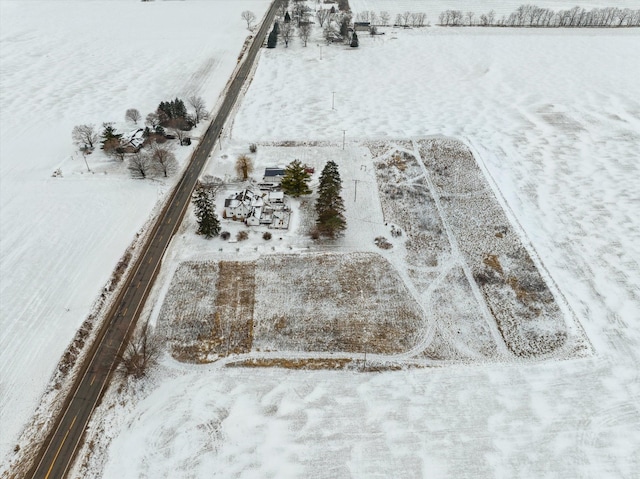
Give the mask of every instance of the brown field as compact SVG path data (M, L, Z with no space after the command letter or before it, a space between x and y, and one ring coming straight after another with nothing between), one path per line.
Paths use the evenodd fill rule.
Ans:
M159 324L175 359L188 362L207 362L226 355L245 353L252 351L363 352L386 354L403 352L416 345L424 328L423 314L417 303L413 300L389 263L378 255L369 253L345 254L269 255L254 262L184 263L177 270L160 313Z

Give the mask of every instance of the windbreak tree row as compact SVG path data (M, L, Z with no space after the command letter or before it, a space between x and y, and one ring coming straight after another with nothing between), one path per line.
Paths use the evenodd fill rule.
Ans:
M615 7L595 8L590 10L577 6L567 10L560 10L556 11L550 8L540 7L533 5L522 5L513 12L498 19L493 10L479 15L471 11L464 12L459 10L446 10L439 15L439 26L488 26L511 27L532 27L536 28L569 27L578 28L583 27L640 27L640 9L634 10L627 8L623 9Z

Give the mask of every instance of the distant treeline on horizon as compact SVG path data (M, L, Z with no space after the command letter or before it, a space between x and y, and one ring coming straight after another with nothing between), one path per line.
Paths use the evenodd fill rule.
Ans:
M439 26L493 26L516 27L622 27L635 27L640 26L640 9L634 10L628 8L622 9L616 7L594 8L590 10L577 6L570 9L556 11L552 9L530 5L521 5L512 13L497 19L494 11L477 16L475 12L463 12L459 10L446 10L439 15Z
M493 10L479 15L474 11L448 10L441 12L438 19L438 25L457 27L468 26L501 27L559 28L564 27L576 28L601 27L606 28L629 27L640 27L640 9L635 10L627 8L622 9L616 7L594 8L590 10L578 6L564 10L558 10L530 5L522 5L510 14L498 17ZM406 27L421 27L431 25L425 13L407 11L396 15L393 26ZM357 13L355 17L355 22L366 22L374 26L391 26L391 17L387 11L378 12L365 10Z

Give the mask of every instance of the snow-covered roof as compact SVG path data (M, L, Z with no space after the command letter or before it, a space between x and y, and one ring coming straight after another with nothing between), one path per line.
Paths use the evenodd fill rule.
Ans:
M269 168L265 168L264 178L265 177L266 177L284 176L285 170L284 172L284 168L278 167L267 167Z

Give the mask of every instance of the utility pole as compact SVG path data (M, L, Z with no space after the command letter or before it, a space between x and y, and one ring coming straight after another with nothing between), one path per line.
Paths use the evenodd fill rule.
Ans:
M354 179L354 202L356 202L357 194L357 186L358 180L356 179Z
M332 110L335 110L334 103L335 105L334 99L335 101L335 91L332 91Z
M342 130L343 132L343 139L342 150L346 149L345 148L345 144L346 130Z

